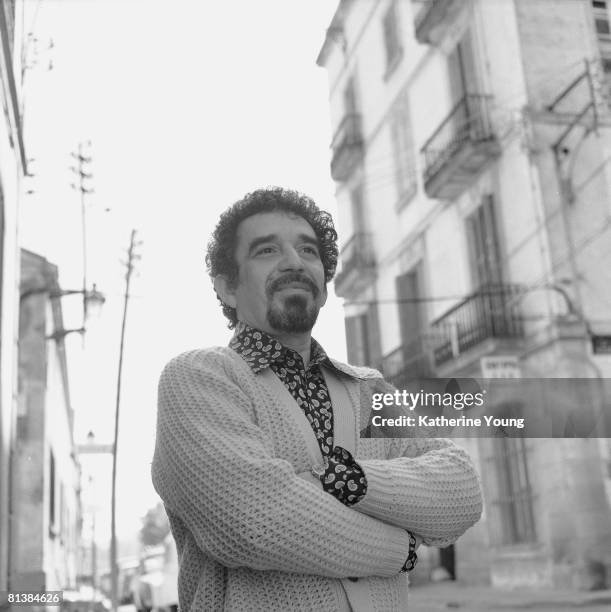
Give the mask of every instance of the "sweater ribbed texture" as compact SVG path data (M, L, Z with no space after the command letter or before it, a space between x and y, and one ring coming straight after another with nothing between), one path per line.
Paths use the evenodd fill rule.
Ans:
M478 479L465 452L449 440L429 439L391 440L360 440L355 458L364 467L370 489L362 502L350 509L312 483L296 475L311 468L304 436L287 409L232 349L222 347L188 352L169 362L160 379L156 446L152 469L153 482L166 507L179 554L179 595L181 611L270 611L337 612L343 596L340 577L369 577L375 597L371 610L378 612L398 611L399 593L406 588L406 576L398 573L407 555L409 543L405 527L433 543L451 543L478 519L481 512L481 496ZM367 386L381 383L376 376L350 384L356 419L359 424L359 397L367 397Z

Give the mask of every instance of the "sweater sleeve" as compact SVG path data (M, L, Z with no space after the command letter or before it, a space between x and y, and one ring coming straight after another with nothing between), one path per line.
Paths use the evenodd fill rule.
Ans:
M421 536L425 544L436 546L448 546L479 520L483 506L481 488L479 477L467 452L450 439L422 437L379 440L360 440L365 444L386 444L386 459L370 460L357 459L367 478L367 492L363 499L353 506L354 509L388 523L405 528Z
M250 399L240 386L231 380L217 363L223 358L218 354L208 355L200 350L177 357L166 366L159 383L157 435L152 471L154 486L170 511L179 517L203 552L227 567L244 566L259 570L276 570L333 577L362 576L391 576L397 574L405 560L409 544L407 534L401 529L348 508L312 484L299 477L289 462L274 455L271 441L254 421Z

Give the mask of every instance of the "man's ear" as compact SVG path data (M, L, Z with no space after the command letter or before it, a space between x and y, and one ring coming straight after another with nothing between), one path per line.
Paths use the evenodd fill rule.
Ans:
M214 279L214 289L224 304L228 305L232 308L236 308L237 304L235 293L235 288L234 284L229 282L228 278L224 275L217 275Z
M328 297L328 293L327 284L325 283L323 287L323 298L321 304L321 309L325 304L326 302Z

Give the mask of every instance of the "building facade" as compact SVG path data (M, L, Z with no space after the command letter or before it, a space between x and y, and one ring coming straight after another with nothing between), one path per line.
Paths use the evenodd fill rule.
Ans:
M349 361L378 367L398 386L425 377L487 377L489 363L510 363L510 375L531 378L611 378L611 120L610 109L611 41L609 2L588 0L341 0L316 62L328 71L332 127L331 174L336 182L341 246L336 292L346 300L346 326ZM609 442L597 439L539 439L465 440L481 472L486 504L483 520L456 545L456 567L444 558L454 552L430 553L421 573L440 563L463 579L505 585L597 587L611 580L611 509L605 487L609 488Z
M21 258L18 401L16 434L13 447L11 501L11 541L9 581L11 590L42 591L76 589L78 556L82 519L80 492L80 466L73 438L73 412L70 401L60 290L57 279L57 268L41 256L22 249Z
M18 209L21 197L23 177L26 173L26 157L23 142L20 93L21 53L14 50L20 50L22 26L19 7L22 3L13 0L0 3L0 94L3 112L0 121L0 591L8 589L9 547L9 521L10 460L16 422L15 409L15 396L17 376L17 344L19 269L17 230Z

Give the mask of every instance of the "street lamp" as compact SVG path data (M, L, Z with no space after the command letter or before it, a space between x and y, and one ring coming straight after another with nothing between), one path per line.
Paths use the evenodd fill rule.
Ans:
M83 324L80 328L68 329L58 329L45 338L57 341L64 339L66 335L72 333L78 333L83 334L86 330L85 325L86 321L93 317L98 316L105 301L105 297L97 288L95 282L91 289L67 290L60 289L59 287L42 286L29 288L24 290L20 293L20 306L24 303L26 299L34 295L47 294L49 298L60 298L71 295L76 295L81 294L83 297Z

